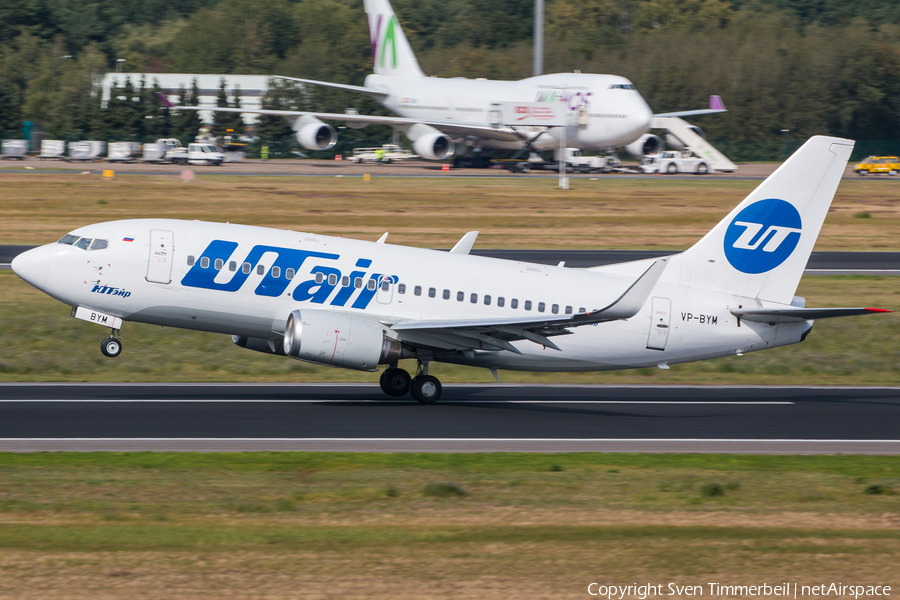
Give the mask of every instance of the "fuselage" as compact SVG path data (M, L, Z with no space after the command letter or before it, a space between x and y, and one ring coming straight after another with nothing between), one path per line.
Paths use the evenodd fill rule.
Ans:
M630 81L620 76L576 73L558 73L533 77L517 81L500 81L479 79L387 76L374 74L367 77L365 86L388 94L382 103L390 110L401 116L426 121L454 122L487 126L492 126L491 104L498 102L545 102L564 103L570 112L582 120L574 129L575 139L566 140L569 145L587 149L605 149L623 146L633 142L650 129L653 112ZM534 144L538 149L552 149L560 146L552 131L537 138ZM483 147L511 149L520 147L520 143L483 139L476 142ZM539 129L525 129L523 133L533 136Z
M263 339L279 348L287 317L295 309L333 311L373 322L406 345L427 350L434 360L515 370L560 371L604 370L678 363L746 352L799 342L812 323L771 325L738 321L728 310L751 300L696 290L680 285L678 256L673 257L641 312L629 319L573 328L570 334L552 337L560 351L522 340L513 343L523 354L478 348L478 343L438 332L391 331L391 325L405 320L542 317L593 311L617 300L646 266L636 263L584 270L511 261L296 232L239 225L165 219L145 219L109 222L79 228L70 234L77 242L47 244L18 256L12 267L31 284L64 303L106 313L130 321ZM106 240L105 248L93 250L84 240Z

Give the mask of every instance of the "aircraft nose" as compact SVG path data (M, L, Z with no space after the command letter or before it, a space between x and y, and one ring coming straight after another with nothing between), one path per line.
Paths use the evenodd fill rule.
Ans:
M30 284L40 289L44 287L47 281L49 266L46 258L40 248L29 250L14 257L11 263L11 268L17 275Z

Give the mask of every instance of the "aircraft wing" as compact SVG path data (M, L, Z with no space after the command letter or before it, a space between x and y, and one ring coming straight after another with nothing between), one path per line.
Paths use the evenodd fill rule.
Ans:
M455 136L472 136L501 141L521 141L520 137L514 132L507 128L495 128L485 125L422 120L391 116L365 115L300 111L211 107L205 106L181 106L173 104L161 93L157 93L164 105L171 109L256 114L280 116L287 118L297 118L307 115L324 120L342 121L347 123L380 124L403 128L418 124L425 124L431 126L440 131Z
M654 114L653 117L680 117L727 112L721 97L717 95L710 95L710 105L708 109L703 109Z
M730 312L736 316L744 320L768 323L776 323L799 322L809 320L880 313L893 312L889 310L873 308L775 308L773 309L735 309Z
M473 341L471 348L484 348L484 344L521 354L510 342L520 340L528 340L544 346L560 350L548 337L569 334L569 328L631 318L642 309L666 266L668 258L660 258L652 263L617 299L604 308L589 313L572 315L553 315L535 318L531 316L514 317L443 320L407 320L397 322L391 325L392 330L424 333L440 338L445 335L456 345L460 345L460 339Z

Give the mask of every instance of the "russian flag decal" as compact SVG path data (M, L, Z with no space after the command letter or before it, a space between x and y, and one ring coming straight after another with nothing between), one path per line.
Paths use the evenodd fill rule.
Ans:
M128 236L130 237L124 237L123 240L125 242L132 242L134 241L134 237Z

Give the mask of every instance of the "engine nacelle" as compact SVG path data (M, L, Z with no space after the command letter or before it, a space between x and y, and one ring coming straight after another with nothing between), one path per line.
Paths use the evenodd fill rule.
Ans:
M314 363L366 371L375 371L379 364L391 364L398 361L403 349L398 341L386 336L383 329L372 323L340 314L317 310L294 310L288 317L285 328L283 348L284 353L293 358Z
M655 135L651 134L644 134L637 140L624 148L634 157L639 159L646 155L653 154L657 154L662 151L663 147L662 139Z
M686 148L685 144L675 136L670 133L667 133L665 139L666 143L675 150L682 150ZM700 127L693 125L689 125L688 128L705 140L705 134Z
M331 148L337 143L337 133L333 127L314 117L305 115L297 120L294 125L295 135L298 142L305 148L309 150L326 150Z
M232 340L235 345L243 348L264 353L284 356L283 344L278 341L259 338L254 338L243 336L232 335Z
M408 138L413 141L413 148L416 154L427 160L443 160L448 158L454 153L454 143L449 137L431 126L419 123L411 127L406 133Z

